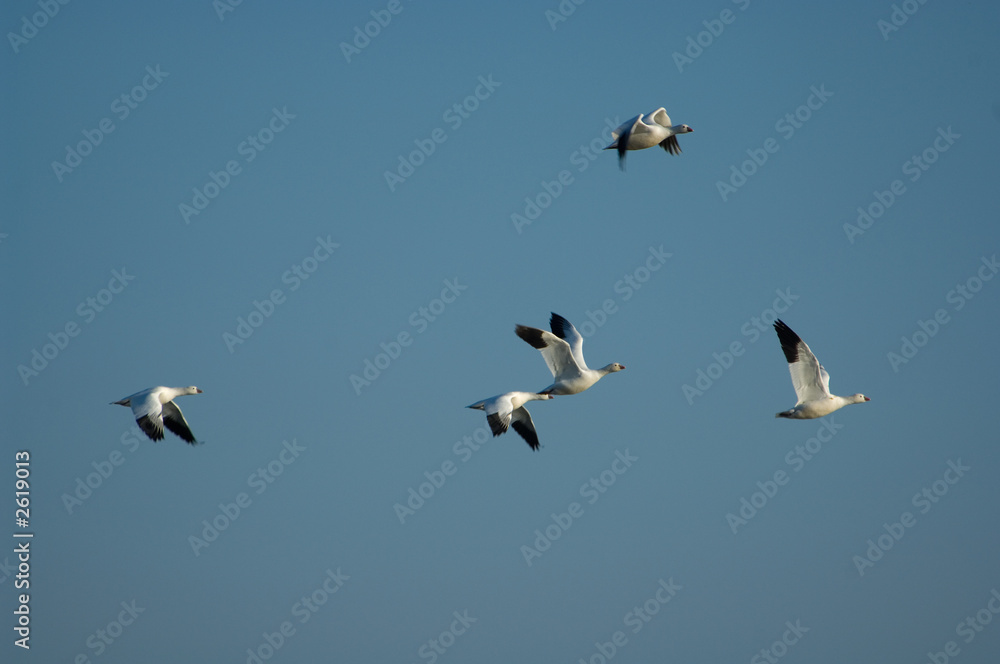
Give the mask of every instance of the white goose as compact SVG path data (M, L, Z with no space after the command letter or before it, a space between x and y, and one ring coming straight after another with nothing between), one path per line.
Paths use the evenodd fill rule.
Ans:
M639 150L648 148L658 145L671 154L678 155L681 151L676 135L693 132L692 128L686 124L672 125L671 120L663 107L645 115L641 114L627 121L612 132L613 142L604 149L617 149L619 158L620 169L625 171L625 158L627 150Z
M554 398L550 395L515 391L491 397L468 406L468 408L482 410L487 414L487 420L492 432L495 437L507 432L508 428L512 426L517 433L524 439L533 450L538 450L540 445L531 416L524 406L526 402L533 400L545 400Z
M187 422L178 406L172 401L175 397L186 395L199 394L203 391L195 386L175 388L159 386L140 391L121 400L110 403L131 408L139 426L148 437L154 441L158 441L164 439L164 426L189 444L196 444L197 442Z
M557 314L552 313L550 320L551 333L540 329L517 325L515 331L519 337L540 351L556 382L539 392L543 394L564 395L577 394L586 390L607 374L624 370L626 366L616 363L609 364L598 370L589 369L584 360L582 349L583 337L569 321Z
M779 319L773 325L788 363L793 385L799 402L792 409L777 413L776 417L795 419L812 419L827 415L847 405L866 402L869 398L860 393L845 397L832 395L829 389L830 376L804 341L783 322Z

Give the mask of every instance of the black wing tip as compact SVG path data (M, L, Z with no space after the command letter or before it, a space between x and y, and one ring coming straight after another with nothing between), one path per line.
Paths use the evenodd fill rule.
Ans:
M773 326L779 339L782 349L789 364L793 364L798 361L798 355L797 348L802 339L781 320L777 319L773 324Z
M506 433L508 427L504 425L504 423L497 413L494 413L487 416L487 421L491 429L493 436L496 437Z
M625 171L625 159L627 150L627 146L631 132L631 127L625 131L617 138L617 149L619 160L619 166L621 171Z
M569 327L572 327L571 323L566 319L558 314L551 312L550 323L550 327L553 333L561 339L565 339L566 332Z
M536 432L519 421L515 421L511 424L515 430L525 441L533 451L537 451L539 449L540 445Z
M675 155L679 155L682 151L675 135L671 135L660 143L661 147L670 154Z
M141 430L147 435L147 437L156 442L164 439L164 432L162 426L157 426L157 422L145 414L142 418L138 418L136 421Z
M548 344L545 341L543 337L543 331L539 329L521 325L516 325L515 329L516 335L536 349L540 350L546 348Z

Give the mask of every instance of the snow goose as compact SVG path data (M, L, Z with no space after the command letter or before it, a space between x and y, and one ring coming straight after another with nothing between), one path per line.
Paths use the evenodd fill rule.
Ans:
M524 439L533 450L538 450L540 445L530 413L524 407L525 403L532 400L545 400L553 398L552 395L515 391L491 397L468 406L468 408L482 410L486 413L488 423L494 436L498 436L506 432L511 425L517 433Z
M627 121L612 132L613 142L604 149L617 149L619 158L620 169L625 171L625 158L627 150L639 150L648 148L658 145L671 154L678 155L681 151L676 135L693 132L692 128L686 124L672 125L671 120L663 107L646 115L641 114Z
M550 320L551 333L546 331L521 325L516 325L515 332L519 337L540 351L555 380L553 384L542 390L540 394L567 395L577 394L586 390L607 374L624 370L625 366L615 362L597 370L589 369L585 363L582 350L583 338L574 326L568 320L552 312Z
M798 400L797 404L792 409L777 413L776 417L795 419L812 419L827 415L847 405L866 402L871 400L860 393L845 397L832 395L829 389L830 376L804 341L779 318L773 325L788 363L793 384Z
M189 444L196 444L197 442L187 422L178 406L172 401L175 397L186 395L199 394L203 391L195 386L175 388L158 386L138 392L112 404L131 408L139 426L148 437L154 441L158 441L164 439L164 426Z

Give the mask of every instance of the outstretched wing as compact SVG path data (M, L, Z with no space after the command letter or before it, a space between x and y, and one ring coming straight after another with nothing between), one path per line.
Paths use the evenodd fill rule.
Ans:
M178 406L172 401L163 404L162 410L163 420L163 425L186 442L193 445L198 444L187 422ZM161 430L161 439L162 437L162 428Z
M587 366L584 359L582 350L583 338L576 328L565 318L553 312L552 311L550 319L550 327L555 335L562 339L569 344L574 359L577 365L580 370L586 370Z
M569 343L552 333L547 331L520 325L516 325L515 331L517 335L532 346L540 351L551 373L557 380L565 376L576 376L580 371Z
M532 419L529 412L523 406L513 411L511 427L525 440L532 450L538 450L540 445Z
M669 128L672 126L672 122L664 107L661 107L656 110L646 115L646 118L651 120L657 124L664 127Z
M779 319L774 324L781 346L789 365L789 369L799 404L829 397L829 376L809 347L795 332Z

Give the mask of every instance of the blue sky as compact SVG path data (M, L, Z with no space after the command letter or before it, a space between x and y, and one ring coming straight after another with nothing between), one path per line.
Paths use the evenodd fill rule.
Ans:
M0 556L0 585L6 612L30 593L30 651L17 647L12 629L1 647L11 662L289 662L352 659L407 662L930 661L992 662L1000 644L996 342L1000 293L995 156L1000 143L998 9L990 4L700 2L680 9L657 3L505 3L190 4L182 8L42 2L6 5L4 215L2 226L6 497L12 513L16 451L30 453L30 527L32 531L29 588L17 589L15 538ZM552 381L539 354L513 334L514 324L545 327L552 311L581 327L590 366L627 365L585 393L529 404L543 448L533 453L515 433L490 438L483 415L464 406L503 391L541 389ZM829 370L835 394L867 394L873 401L811 422L774 419L795 402L786 364L770 323L777 314L806 341ZM193 385L205 393L177 400L203 446L136 436L130 412L109 403L152 385ZM610 125L661 106L695 133L679 137L683 155L633 151L624 174L606 145Z

